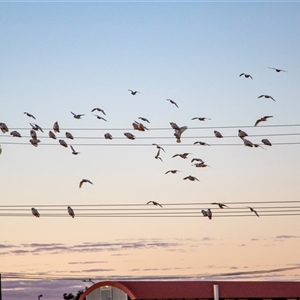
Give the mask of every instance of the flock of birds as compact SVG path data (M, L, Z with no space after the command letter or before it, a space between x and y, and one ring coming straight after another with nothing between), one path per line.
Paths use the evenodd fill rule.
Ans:
M29 123L31 127L30 132L31 139L28 141L36 148L41 141L38 138L38 132L44 133L43 129L36 123ZM170 122L170 126L174 131L174 136L177 143L181 143L182 134L189 128L186 126L179 126L174 122ZM262 147L261 145L254 143L247 139L248 135L245 131L239 129L237 135L243 142L246 147ZM60 133L60 127L58 122L56 120L48 134L49 138L56 140L57 138L56 134ZM210 167L201 158L192 158L191 163L195 163L191 165L200 168ZM91 110L92 113L97 112L101 113L103 115L94 114L95 117L106 122L107 120L102 116L107 116L103 109L96 107ZM132 123L133 130L144 131L149 130L144 124L136 121ZM162 160L161 155L161 151L166 152L160 145L153 143L152 145L158 149L154 159ZM260 125L258 123L264 122L273 117L274 116L264 116L255 121L254 126ZM174 158L179 157L186 160L191 153L176 153L171 157ZM203 216L212 219L212 212L210 208L206 210L201 210ZM4 123L0 121L0 129L4 134L9 132L8 126ZM188 175L182 179L184 180L195 181L201 181L193 175ZM125 132L123 136L134 141L135 137L131 132ZM70 145L63 139L57 139L60 145L66 148ZM79 188L82 188L84 183L94 184L88 179L82 179L79 184ZM217 205L220 209L228 208L227 204L213 202L212 205ZM212 119L205 117L193 117L191 120L207 121ZM22 136L18 131L14 130L9 133L14 137L21 138ZM67 210L68 213L73 219L75 216L74 210L68 205ZM34 217L40 217L40 214L37 209L33 207L31 211ZM86 114L77 114L71 111L72 116L76 119L80 119ZM267 146L272 146L272 144L266 137L260 141ZM261 95L257 98L263 98L270 99L275 102L276 101L271 95ZM162 208L163 206L159 203L155 201L150 201L145 204L151 204ZM198 144L202 146L211 146L204 141L197 141L193 144ZM175 169L166 171L165 174L175 174L181 171ZM104 139L112 140L113 136L108 132L104 134ZM65 137L70 140L74 139L73 135L69 132L65 132ZM254 79L250 74L242 73L238 76L247 78ZM216 138L223 138L223 135L215 129L214 134ZM180 107L178 105L173 99L165 99L178 108ZM28 112L24 112L25 115L32 119L36 120L35 116ZM146 117L139 117L138 119L149 124L151 123ZM256 210L251 207L246 207L258 217L260 217ZM127 90L134 96L141 92L129 89ZM73 155L79 154L71 144L70 147ZM278 72L288 72L278 68L268 67ZM0 155L2 151L1 144L0 146Z

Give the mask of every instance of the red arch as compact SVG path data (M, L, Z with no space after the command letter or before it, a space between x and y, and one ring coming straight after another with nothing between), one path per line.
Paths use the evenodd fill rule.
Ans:
M80 296L79 300L84 300L85 297L90 294L94 290L104 286L111 286L117 288L121 290L128 295L131 299L135 299L136 298L132 291L127 287L123 284L118 282L110 281L104 281L95 284L90 287Z

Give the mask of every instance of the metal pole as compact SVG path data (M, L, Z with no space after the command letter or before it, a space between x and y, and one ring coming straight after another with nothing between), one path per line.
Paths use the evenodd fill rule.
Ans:
M214 296L214 300L219 300L219 292L218 285L213 285Z

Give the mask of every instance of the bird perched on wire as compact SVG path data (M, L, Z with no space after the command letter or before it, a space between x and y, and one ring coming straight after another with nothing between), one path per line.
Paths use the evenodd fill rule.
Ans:
M37 139L37 135L35 130L34 132L33 128L31 131L30 129L30 134L31 138L36 140Z
M139 119L150 124L150 122L147 118L141 117L137 118Z
M248 207L252 213L253 211L258 218L259 216L259 215L256 210L251 207Z
M171 99L165 99L168 101L172 104L176 106L178 109L179 107L175 101Z
M222 134L220 132L215 130L214 133L217 138L223 138Z
M127 90L130 91L131 95L136 95L136 94L141 92L137 91L134 91L130 89Z
M69 215L73 218L75 217L75 214L73 209L69 206L68 205L67 210Z
M37 209L33 208L31 208L32 214L36 217L40 217L40 215Z
M113 138L111 134L109 133L105 133L104 136L105 139L108 139L112 140Z
M24 114L25 114L29 117L34 118L32 119L36 119L33 115L27 112L24 112Z
M135 136L132 134L128 132L124 133L124 134L128 139L133 140L135 139Z
M249 135L246 133L246 132L239 129L238 132L238 136L242 139L246 137L247 136Z
M243 139L244 145L248 147L253 147L254 146L252 142L251 141L244 138Z
M199 121L212 120L210 118L202 117L195 117L190 120L199 120Z
M260 122L267 121L268 118L272 118L274 116L265 116L259 119L255 122L254 126L257 126Z
M73 139L74 139L73 135L69 132L66 132L65 134L66 138Z
M6 124L1 122L0 125L0 129L2 132L3 133L9 132L9 130Z
M204 142L200 141L196 141L195 143L194 141L194 145L198 144L202 146L210 146L210 145Z
M79 184L79 188L81 188L83 184L84 183L88 183L93 184L90 180L86 179L82 179Z
M64 147L68 147L68 145L64 140L60 139L59 142L60 145Z
M157 202L155 201L149 201L148 200L147 205L150 204L152 204L156 206L161 206L159 207L163 208L163 206Z
M38 139L30 139L30 143L34 146L37 147L38 145L39 142L40 144L40 140Z
M172 173L172 174L176 174L176 173L181 171L177 170L167 170L169 171L165 172L165 174Z
M261 95L257 98L261 98L264 97L264 98L273 100L275 103L276 101L272 96L268 95Z
M208 210L201 210L202 214L204 217L209 217L207 218L212 219L212 213L210 209L206 209Z
M53 126L53 128L54 132L55 132L59 133L60 131L59 125L57 121L56 121Z
M75 119L81 119L82 116L84 116L84 114L76 114L71 111L71 113Z
M272 146L272 143L267 139L263 139L261 140L263 144L268 146Z
M105 116L106 114L103 109L97 108L93 108L91 111L91 112L98 111L104 114Z
M180 154L176 154L171 157L174 158L178 156L184 159L186 159L189 154L192 154L190 153L184 153Z
M222 203L218 203L214 202L210 204L214 205L218 205L220 207L218 208L224 209L224 207L227 207L228 209L228 206Z
M288 72L286 71L281 69L270 67L267 68L272 69L273 69L277 72Z
M201 181L195 177L191 175L188 176L183 178L183 180L187 180L187 179L191 181Z
M11 131L10 134L11 135L14 137L21 137L21 134L17 131Z
M51 131L49 131L49 134L48 134L50 138L55 139L56 139L56 135Z
M253 80L252 76L249 74L241 73L239 76L239 77L244 76L246 78L251 78Z

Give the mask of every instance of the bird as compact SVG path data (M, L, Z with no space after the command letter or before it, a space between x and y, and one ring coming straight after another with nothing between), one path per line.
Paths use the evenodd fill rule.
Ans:
M53 128L54 132L58 132L59 134L60 131L58 122L55 122L53 126Z
M205 162L200 158L194 158L191 160L191 164L192 163L195 161L203 163Z
M201 210L203 216L206 217L208 216L208 214L206 210Z
M210 166L206 164L203 162L199 162L201 163L196 163L192 166L199 167L203 167L201 168L205 167L209 167Z
M247 136L249 135L246 133L246 132L239 129L238 132L238 136L242 139Z
M3 134L4 133L9 132L9 130L6 124L1 122L0 124L0 128Z
M171 157L173 158L178 156L184 159L186 159L189 154L192 154L190 153L183 153L181 154L176 154Z
M84 114L76 114L71 111L72 114L75 119L81 119L82 116L84 116Z
M103 109L98 108L94 108L90 111L92 112L97 111L102 112L105 116L106 114Z
M239 77L244 76L246 78L251 78L253 80L252 76L249 74L241 73L239 76Z
M49 131L49 137L53 139L56 139L56 135L51 131Z
M270 67L267 68L272 69L273 69L277 72L288 72L286 71L281 69Z
M32 138L32 139L36 140L37 139L37 135L35 130L34 132L33 128L31 131L30 129L30 135Z
M219 132L215 130L214 133L217 138L223 138L222 134Z
M261 140L264 145L272 146L272 143L267 139L263 139Z
M70 145L71 151L72 149L72 154L74 155L78 155L80 152L75 151L75 150L72 145Z
M88 183L93 184L90 180L86 179L82 179L79 184L79 188L81 188L83 184L84 183Z
M32 214L36 217L40 217L40 215L37 209L33 208L31 208Z
M0 144L0 156L2 152L2 148Z
M259 216L259 215L256 210L251 207L248 207L252 213L253 211L258 218Z
M163 162L162 158L160 156L160 149L158 149L158 151L155 157L155 159L159 159Z
M134 91L130 89L127 90L130 91L131 95L137 95L135 94L139 93L141 92L134 90L136 91Z
M274 116L265 116L259 119L255 122L254 126L257 126L260 122L265 121L267 121L268 118L272 118Z
M93 115L97 117L97 119L99 119L107 122L107 120L101 116L97 115Z
M272 96L266 95L261 95L257 98L261 98L264 97L264 98L273 100L275 103L276 101Z
M187 180L187 179L191 181L201 181L195 177L191 175L188 176L183 178L183 180Z
M173 104L178 108L179 108L179 107L175 101L171 99L165 99L168 101Z
M138 119L139 119L150 124L150 121L147 119L143 117L139 117Z
M157 149L159 149L165 152L166 152L162 147L155 143L152 143L152 145L155 145Z
M252 142L250 140L244 139L243 138L244 145L248 147L253 147L254 146Z
M75 214L73 209L69 206L68 205L67 210L69 215L73 218L75 217Z
M135 138L136 137L132 134L128 132L124 133L124 135L129 139L134 140Z
M37 147L39 142L41 141L38 139L30 139L30 143L34 146Z
M148 200L147 205L150 204L152 204L156 206L161 206L159 207L163 208L163 206L157 202L155 201L149 201Z
M14 131L10 132L10 136L11 135L14 137L21 137L21 134L17 131Z
M182 133L188 129L188 127L187 126L183 126L178 129L175 129L175 131L174 136L176 137L176 141L177 143L181 143L181 137Z
M209 209L207 209L207 215L209 219L212 219L212 211Z
M66 138L73 139L74 139L73 135L69 132L66 132L65 134Z
M38 131L44 132L42 128L37 124L33 123L29 123L31 126L33 130Z
M198 144L204 146L210 146L210 145L204 142L200 141L196 141L195 143L194 141L194 145Z
M190 120L199 120L199 121L212 120L210 118L202 117L195 117Z
M172 122L170 122L171 127L175 130L180 130L180 128L176 123Z
M64 147L68 147L67 143L63 140L61 138L59 141L60 145Z
M224 207L227 207L228 209L228 206L222 203L218 203L214 202L210 204L214 205L218 205L220 207L218 208L224 209Z
M29 117L34 118L32 119L36 119L33 115L27 112L24 112L24 114L25 114Z
M169 171L165 172L165 174L172 173L172 174L176 174L176 173L181 171L177 170L167 170Z
M112 140L113 138L111 134L109 133L105 133L104 135L105 139L108 139Z
M146 128L143 124L136 121L135 120L132 124L134 130L143 131L148 130L148 128Z

